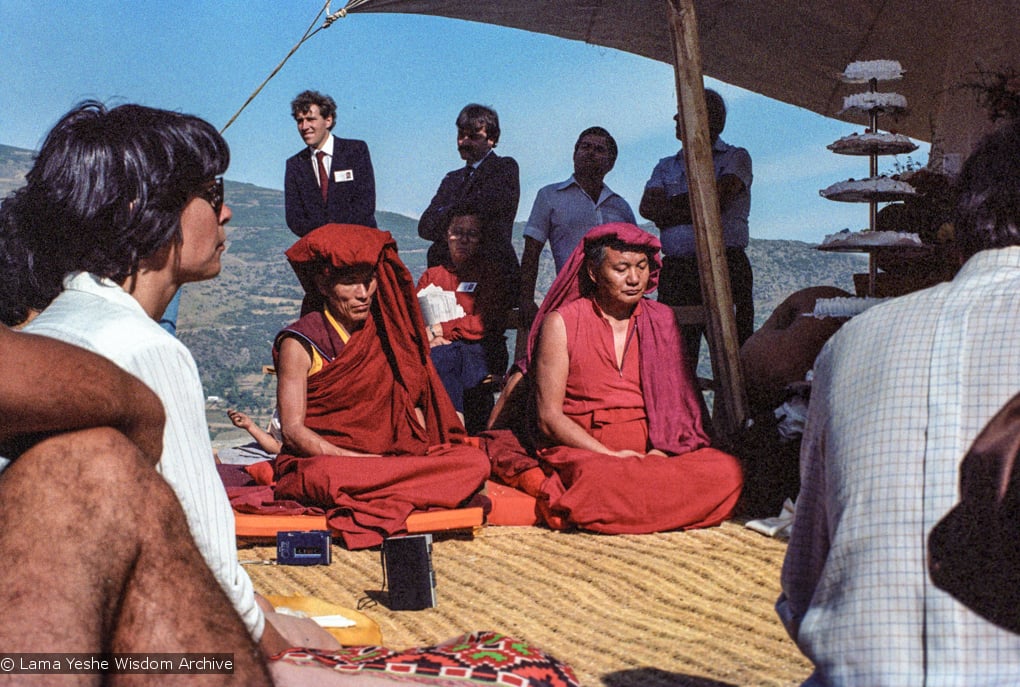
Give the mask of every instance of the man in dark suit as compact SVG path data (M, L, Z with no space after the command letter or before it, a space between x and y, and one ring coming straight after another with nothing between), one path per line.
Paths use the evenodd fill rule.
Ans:
M480 252L502 268L507 289L516 291L519 278L519 262L512 243L512 232L520 195L519 168L514 158L497 156L493 150L498 142L500 134L498 115L492 108L476 104L470 104L462 109L456 121L458 150L466 165L447 174L419 222L418 231L420 237L433 242L428 253L428 267L449 264L449 252L446 235L451 210L456 207L469 206L477 209L487 230L480 243Z
M330 134L335 124L336 104L332 98L315 91L303 91L291 103L292 111L299 133L307 146L287 160L285 178L285 205L287 226L299 237L327 223L342 223L376 227L375 213L375 188L374 175L368 148L364 141L338 138ZM326 188L322 187L324 175Z

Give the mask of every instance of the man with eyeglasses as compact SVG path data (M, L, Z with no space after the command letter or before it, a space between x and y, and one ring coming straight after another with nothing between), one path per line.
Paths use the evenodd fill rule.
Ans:
M574 249L590 229L603 224L621 222L635 224L634 214L627 201L604 184L604 178L614 166L618 153L617 144L607 130L601 127L590 127L582 132L575 144L573 156L574 172L567 180L546 186L539 190L524 232L525 243L521 266L520 312L529 325L537 310L534 298L541 253L547 241L550 245L557 274L566 263Z
M448 173L419 221L418 232L420 237L433 242L428 253L428 267L435 267L448 262L447 228L455 206L470 206L477 209L485 229L480 244L480 252L492 260L499 268L507 289L516 290L519 277L519 262L512 243L513 226L520 195L519 168L514 158L498 156L494 151L500 137L499 117L492 108L477 104L469 104L462 109L456 120L458 150L466 165Z
M315 91L303 91L291 102L291 109L298 131L307 146L287 160L285 176L285 211L288 228L299 237L328 222L376 227L375 210L376 199L374 173L368 147L364 141L334 137L332 131L334 127L337 107L333 98Z

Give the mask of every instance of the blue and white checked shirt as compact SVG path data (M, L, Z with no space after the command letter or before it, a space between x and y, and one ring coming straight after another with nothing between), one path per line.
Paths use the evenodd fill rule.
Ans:
M1020 636L991 625L933 585L927 572L926 542L931 529L958 500L958 466L976 435L999 408L1020 390L1020 247L980 252L969 260L953 281L875 307L846 324L819 354L801 455L801 489L793 531L782 574L782 590L776 609L792 638L817 668L806 685L975 686L1020 684Z

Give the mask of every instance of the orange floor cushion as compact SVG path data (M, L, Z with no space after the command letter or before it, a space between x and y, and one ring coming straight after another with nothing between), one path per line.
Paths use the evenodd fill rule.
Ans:
M282 531L328 530L325 515L273 515L241 513L234 510L235 522L235 534L240 542L247 544L275 542L277 533ZM483 510L480 506L442 511L411 513L406 522L407 533L431 533L480 527L483 523Z
M487 518L481 507L474 507L436 511L411 513L406 522L407 532L412 534L474 529L485 524L499 526L532 526L538 523L535 506L535 498L522 491L490 480L486 482L484 492L493 505ZM243 544L273 543L279 531L328 530L325 515L255 514L235 512L235 533L239 542Z
M536 499L522 491L490 480L486 482L485 493L490 499L492 503L492 509L487 518L486 524L500 526L532 526L538 524L538 518L536 514Z
M277 533L281 531L301 531L324 530L328 529L325 515L272 515L241 513L235 510L235 534L239 540L248 543L276 542Z

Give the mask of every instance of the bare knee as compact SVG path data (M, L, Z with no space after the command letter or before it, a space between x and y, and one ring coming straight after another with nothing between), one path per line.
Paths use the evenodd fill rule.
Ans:
M124 502L136 496L151 497L150 490L160 491L166 484L146 460L137 447L119 432L109 428L93 428L53 436L38 443L19 457L4 473L0 487L6 492L30 490L35 498L49 494L58 496L64 501L71 494L87 494L89 502L107 499Z
M70 472L107 466L114 472L118 467L134 470L140 459L139 449L119 432L111 428L99 427L57 434L44 439L25 451L11 466L18 472L38 472L44 470L50 471L51 477L60 478Z
M52 538L106 537L126 558L153 527L165 519L167 513L180 508L173 492L134 444L117 431L105 427L57 435L40 442L17 458L0 476L0 522L10 523L13 532L45 532Z

